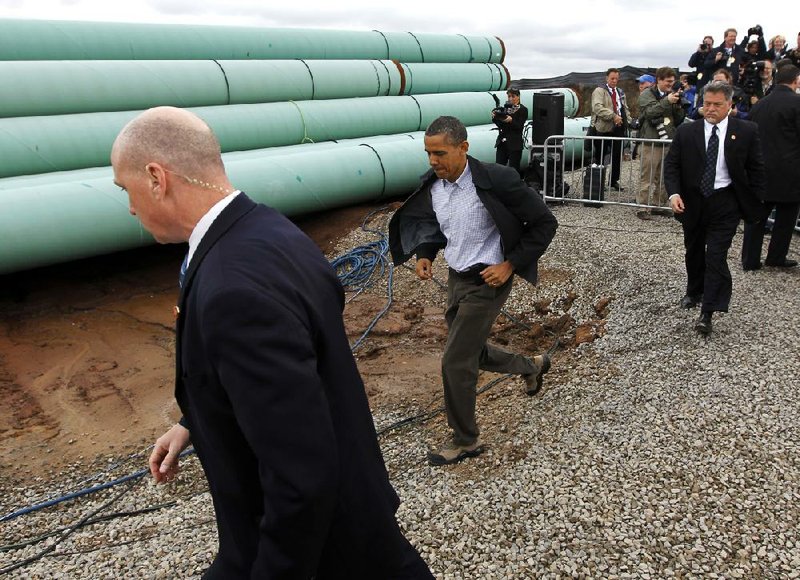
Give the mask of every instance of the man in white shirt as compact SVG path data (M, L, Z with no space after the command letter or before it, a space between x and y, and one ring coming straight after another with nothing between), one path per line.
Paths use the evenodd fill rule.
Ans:
M416 273L421 280L431 279L432 262L441 249L449 266L447 320L448 336L442 361L442 373L448 422L453 431L452 440L427 456L431 465L451 464L478 455L484 450L475 417L476 389L479 370L522 375L529 395L537 393L541 387L543 374L549 369L550 360L547 354L531 358L509 352L487 343L491 327L510 293L514 273L534 284L538 278L538 260L547 248L556 231L557 221L539 195L525 185L512 168L495 164L486 164L468 156L467 130L456 117L439 117L427 128L424 139L431 169L423 176L421 185L393 216L389 226L390 246L395 265L402 264L416 253Z

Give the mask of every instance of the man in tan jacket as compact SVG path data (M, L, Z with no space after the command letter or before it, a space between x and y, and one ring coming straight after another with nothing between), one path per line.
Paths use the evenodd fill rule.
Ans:
M608 137L625 137L631 118L623 91L617 87L619 79L619 71L615 68L609 68L606 74L606 83L598 87L593 91L591 99L592 112L591 125L595 130L597 136ZM596 161L601 162L605 155L610 153L611 159L611 169L610 184L612 189L622 191L619 181L623 140L608 142L603 140L595 144L594 151L597 156Z

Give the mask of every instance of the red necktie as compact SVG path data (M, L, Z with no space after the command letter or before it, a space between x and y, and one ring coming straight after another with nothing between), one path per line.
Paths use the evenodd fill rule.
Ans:
M614 114L619 114L619 110L618 106L617 101L616 89L610 89L611 91L611 95L614 108Z

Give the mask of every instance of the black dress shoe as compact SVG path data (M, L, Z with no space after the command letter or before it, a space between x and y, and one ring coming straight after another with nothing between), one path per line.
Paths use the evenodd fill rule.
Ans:
M708 312L702 312L696 322L694 326L695 330L702 335L707 336L711 333L712 329L712 313Z
M795 267L798 265L798 261L789 259L785 259L780 262L775 262L765 261L765 265L770 267L787 268Z
M685 309L689 309L694 307L698 305L701 301L701 296L692 296L687 294L682 298L680 302L680 306Z
M762 264L760 262L756 264L744 264L743 262L742 267L743 271L754 271L758 270L762 268Z

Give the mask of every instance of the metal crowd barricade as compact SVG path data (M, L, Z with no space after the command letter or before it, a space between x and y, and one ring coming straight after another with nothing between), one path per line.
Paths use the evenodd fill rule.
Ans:
M540 185L546 201L581 201L586 203L623 205L644 209L665 208L669 206L663 179L663 163L671 140L664 140L622 137L554 135L547 138L543 146L534 146L531 153L531 163L534 173L542 177ZM620 142L619 153L620 176L619 180L622 190L611 188L611 157L615 142Z
M534 145L531 149L530 169L541 179L539 185L545 199L549 201L582 202L588 205L622 205L645 209L667 208L669 204L663 181L663 164L671 140L660 140L631 137L580 136L554 135L545 139L544 145ZM620 184L625 188L621 191L611 188L610 161L614 141L621 141L620 154ZM800 234L800 215L794 230ZM774 210L768 220L770 227L774 218ZM589 170L602 165L604 170ZM663 196L659 198L659 191Z

